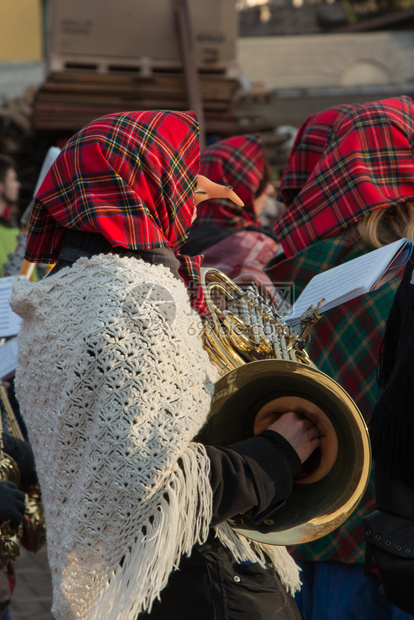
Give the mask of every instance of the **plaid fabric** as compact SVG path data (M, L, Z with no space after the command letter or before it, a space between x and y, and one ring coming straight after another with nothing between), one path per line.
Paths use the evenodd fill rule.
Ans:
M206 148L201 154L200 173L211 180L224 185L231 185L236 193L244 203L243 208L226 199L211 199L201 203L197 208L197 218L193 224L193 229L209 223L224 227L241 229L250 226L262 227L263 225L255 215L253 203L254 198L263 177L263 151L260 136L252 134L243 136L236 136L215 143Z
M57 258L65 228L100 234L113 245L135 250L145 250L160 247L171 247L181 262L181 274L186 283L193 282L194 298L202 304L201 289L195 285L199 280L200 260L179 255L179 249L187 237L194 210L192 198L199 168L198 122L193 112L146 111L112 114L93 120L68 141L49 171L37 194L29 226L26 248L26 259L32 262L53 263Z
M379 289L330 310L313 328L312 339L308 352L312 360L318 368L339 383L353 398L368 424L379 393L376 378L379 351L385 328L385 323L401 278L402 272ZM316 242L293 257L273 266L267 273L274 283L294 282L295 299L314 275L361 255L372 249L348 235L342 234L334 238ZM374 478L372 473L367 491L356 510L346 522L332 533L318 540L295 548L293 554L296 560L335 561L350 563L364 562L365 546L362 517L375 509L374 488Z
M243 288L255 283L261 296L269 296L276 302L274 286L263 270L263 265L275 255L279 247L276 241L259 231L247 230L241 230L225 238L204 251L203 267L211 267L222 271Z
M340 105L311 116L300 129L281 181L279 199L289 207L273 226L287 256L291 256L317 240L335 235L374 210L385 208L414 198L414 161L413 157L414 103L409 97L403 97L356 105Z

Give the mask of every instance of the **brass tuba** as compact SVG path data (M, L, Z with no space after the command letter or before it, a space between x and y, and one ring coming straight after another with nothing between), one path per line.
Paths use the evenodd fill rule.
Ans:
M4 566L8 559L15 559L20 553L18 538L17 535L19 533L12 528L9 521L0 523L0 569ZM15 483L17 487L20 485L20 472L15 460L3 452L2 428L1 415L0 418L0 481L9 481Z
M318 427L321 437L320 446L304 464L301 475L295 478L292 492L286 503L257 526L240 515L229 521L234 530L250 539L267 544L282 545L305 543L326 535L343 523L355 509L367 486L371 465L371 453L368 431L361 413L352 399L336 382L316 368L307 355L305 334L313 322L318 319L317 309L310 309L303 318L304 329L301 334L295 332L277 311L272 303L260 296L255 286L249 286L246 291L217 269L202 269L202 284L206 302L205 345L212 359L221 370L222 375L216 384L209 419L199 438L207 445L229 445L260 432L270 424L269 413L274 418L291 409L310 418Z
M46 533L44 509L41 497L39 484L33 484L24 488L26 508L22 523L16 532L11 528L9 522L0 523L0 568L7 559L15 559L20 553L19 540L26 549L33 552L37 552L44 546L46 539ZM23 436L10 403L4 386L0 384L0 407L1 411L0 418L0 480L8 480L14 482L20 488L20 472L17 463L8 455L4 453L1 435L3 430L3 425L1 421L1 413L5 416L10 434L19 439L24 440Z

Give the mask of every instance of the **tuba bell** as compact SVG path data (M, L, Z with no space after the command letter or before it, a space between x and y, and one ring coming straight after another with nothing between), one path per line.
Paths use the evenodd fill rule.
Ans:
M222 375L216 384L209 418L199 437L202 443L225 446L259 433L280 415L287 411L294 411L310 419L317 425L321 437L320 446L303 465L302 472L294 479L293 490L286 502L259 525L251 523L241 514L228 522L235 531L254 541L276 545L286 545L306 543L326 535L343 523L355 509L367 487L371 466L371 452L368 432L364 419L351 397L332 379L317 369L307 355L305 333L309 332L309 324L318 319L317 310L308 311L303 319L304 330L298 334L277 311L274 305L259 294L255 286L249 286L245 291L219 270L209 268L201 270L203 291L206 300L205 345L213 362L219 367Z

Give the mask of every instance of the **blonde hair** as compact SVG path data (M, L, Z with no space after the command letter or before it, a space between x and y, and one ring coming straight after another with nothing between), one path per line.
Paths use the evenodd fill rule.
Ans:
M355 231L365 243L374 247L378 248L404 237L407 237L410 241L414 242L414 202L407 201L388 208L379 209L360 219L358 223L353 227Z

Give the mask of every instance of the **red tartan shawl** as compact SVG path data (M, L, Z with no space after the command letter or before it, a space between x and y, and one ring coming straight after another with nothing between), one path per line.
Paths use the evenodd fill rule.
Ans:
M60 250L64 229L71 229L100 234L115 247L119 246L133 250L146 250L161 247L171 247L181 262L181 274L186 283L192 280L198 281L201 257L191 258L179 255L179 249L186 239L194 211L193 198L199 166L198 122L193 112L146 111L111 114L92 121L69 140L51 167L36 196L28 230L25 258L31 262L54 263Z
M333 236L355 223L362 217L378 209L386 208L414 198L414 170L413 145L414 123L414 102L409 96L355 105L341 105L313 115L301 126L281 181L278 198L289 207L273 226L287 256L291 256L317 240Z
M260 136L252 134L243 136L236 136L216 142L209 146L201 153L200 168L200 173L213 181L223 185L231 185L236 194L241 198L245 206L241 207L226 199L211 199L201 203L197 208L197 218L193 224L193 229L209 223L224 227L241 229L253 226L262 227L263 225L255 215L253 201L263 177L263 151Z

